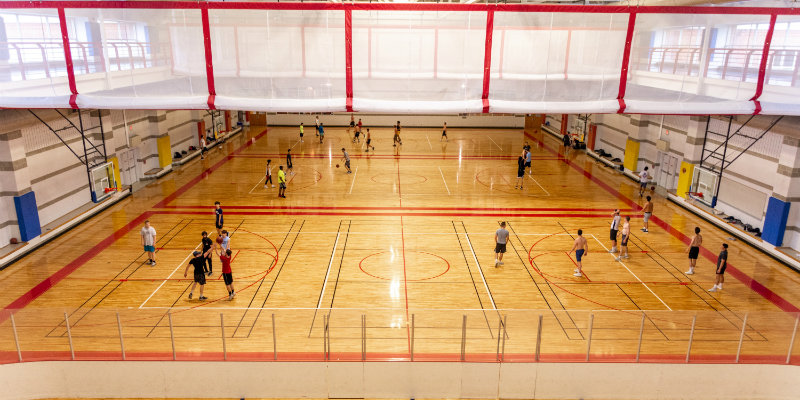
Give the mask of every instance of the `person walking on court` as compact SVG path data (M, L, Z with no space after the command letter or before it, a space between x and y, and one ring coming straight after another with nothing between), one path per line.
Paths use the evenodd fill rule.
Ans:
M289 173L294 174L293 167L291 152L291 148L287 150L286 160L287 164L287 173Z
M565 154L566 156L569 151L571 144L571 138L569 134L570 133L567 133L563 135L562 140L564 148L564 156Z
M303 141L304 131L304 126L302 122L301 122L299 127L300 131L299 136L300 134L300 139L301 143L305 141Z
M612 247L609 253L617 253L617 238L619 226L621 218L619 209L615 209L613 214L611 226L610 231L610 239L612 243Z
M141 237L141 241L144 248L144 252L146 252L148 256L148 264L152 266L156 265L155 249L156 237L156 230L150 225L150 221L146 220L142 229L140 233Z
M374 146L371 145L371 134L369 128L367 128L366 133L366 147L365 152L369 152L370 146L374 152L375 149Z
M707 291L711 292L715 292L723 289L724 278L724 274L727 267L728 250L728 244L723 243L721 251L718 256L717 261L717 266L715 280L715 284L712 288Z
M319 139L320 139L320 144L322 144L324 139L324 128L322 123L320 123L317 127Z
M228 297L229 301L233 299L235 295L233 284L233 279L231 265L232 256L232 252L229 248L228 250L218 252L222 266L222 273L221 275L225 283L228 293Z
M269 183L274 189L275 185L273 183L271 172L271 159L268 159L267 162L266 171L266 175L264 188L267 188Z
M319 136L319 132L321 123L320 124L319 117L320 116L316 116L315 119L315 136Z
M650 168L646 166L639 174L639 197L642 197L644 192L647 187L648 181L649 183L650 176L648 170Z
M342 148L341 150L343 154L342 160L344 161L344 165L347 170L348 174L352 173L350 165L350 158L345 148Z
M215 204L215 211L214 209L215 217L215 228L216 226L218 236L221 235L221 232L223 228L224 221L223 214L223 210L219 201L217 201L213 204Z
M523 189L523 185L525 170L525 164L523 156L519 156L518 159L517 183L515 186L515 190L517 188L521 190Z
M355 122L353 114L351 112L351 117L350 121L349 126L347 129L347 133L349 134L351 127L355 132Z
M495 267L499 266L504 265L503 260L503 255L506 251L506 246L509 235L509 232L505 229L506 225L504 221L500 223L500 228L496 230L495 237L496 246L495 249Z
M447 125L445 121L443 124L442 136L441 134L440 143L442 140L447 141L448 141L447 132Z
M574 241L574 245L568 254L574 251L576 257L577 267L574 271L574 277L582 277L582 257L588 255L588 243L586 239L582 236L583 231L580 228L577 232L577 236Z
M353 143L357 143L356 142L360 143L361 130L361 126L360 125L356 125L355 127L354 134Z
M647 196L646 199L647 200L643 207L643 223L644 227L641 229L644 233L648 233L649 223L649 219L651 218L653 210L653 204L651 196Z
M363 131L362 130L363 125L360 117L358 120L357 127L359 132Z
M205 263L203 255L200 251L193 251L193 257L185 268L184 277L187 277L188 271L190 266L194 266L194 281L190 289L188 299L192 299L194 290L197 285L200 285L198 300L207 300L203 293L206 282L206 275L207 271L205 268Z
M630 234L630 216L626 216L622 227L619 256L614 260L619 261L622 259L628 259L629 257L628 246L628 242Z
M213 267L212 259L214 244L212 240L208 237L208 233L205 231L201 233L202 237L201 242L204 261L206 262L208 267L207 269L209 275L212 273Z
M402 141L400 135L400 121L397 121L397 125L394 127L393 146L394 147L398 146L396 145L398 144L402 145Z
M702 237L700 234L700 228L696 226L694 230L695 234L692 238L688 248L687 249L690 266L689 270L684 273L687 275L693 275L696 265L697 259L699 255L700 246L702 245Z
M286 178L285 174L283 170L283 166L279 166L278 176L279 186L279 190L278 197L281 198L285 198L286 182Z

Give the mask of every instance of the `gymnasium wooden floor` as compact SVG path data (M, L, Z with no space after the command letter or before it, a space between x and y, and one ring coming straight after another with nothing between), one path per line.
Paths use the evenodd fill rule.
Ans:
M321 360L326 336L332 359L389 359L437 360L458 360L463 349L466 360L495 361L499 351L506 361L531 361L536 351L538 319L542 317L541 360L584 361L590 334L592 360L633 361L642 328L641 361L684 362L695 316L691 358L698 362L731 362L735 357L745 317L747 322L741 348L744 362L784 362L800 304L800 275L743 243L725 240L729 235L658 196L649 234L641 232L640 200L634 183L575 150L566 155L550 135L513 129L449 129L449 142L440 142L440 129L403 129L403 146L391 147L391 128L372 128L375 151L363 152L363 145L352 143L345 128L328 128L325 144L318 144L310 128L301 144L295 127L252 127L211 152L205 160L195 159L0 272L0 303L14 315L24 360L69 358L69 336L79 359L119 359L119 316L127 359L172 359L172 336L178 359L219 359L225 349L229 359ZM198 247L203 229L214 233L213 202L221 201L234 252L235 299L228 302L217 259L204 302L187 298L192 275L182 276L192 251ZM632 216L631 258L619 263L607 251L612 209ZM283 166L288 148L295 156L286 199L277 198L277 188L263 188L266 159ZM687 235L697 226L702 227L705 243L695 276L685 276ZM725 290L711 294L715 255L723 241L731 245ZM158 231L157 266L148 266L140 245L139 230L147 218ZM511 235L504 267L494 268L493 237L499 221L508 221ZM574 258L567 254L579 228L590 241L582 278L573 278ZM523 190L514 189L517 157L525 140L533 146L533 174L525 177ZM7 363L18 359L8 312L0 319L0 358ZM339 168L342 146L351 154L353 174ZM794 362L800 362L800 345L796 345ZM63 315L69 315L69 333Z

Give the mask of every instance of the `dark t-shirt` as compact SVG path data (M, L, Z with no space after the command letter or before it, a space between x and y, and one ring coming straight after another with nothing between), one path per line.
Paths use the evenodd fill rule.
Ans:
M216 219L216 224L218 225L222 225L223 223L223 212L222 208L217 208L219 209L215 209Z
M292 165L292 161L291 154L289 153L287 153L287 158L286 156L287 161L287 165L290 166Z
M570 142L570 137L567 135L563 135L562 141L563 141L564 146L569 146Z
M203 253L205 253L209 250L210 250L213 244L213 242L210 238L206 237L205 236L202 240Z
M205 273L205 266L206 264L204 259L201 254L201 256L195 257L191 260L190 259L190 264L194 266L194 273L197 274L201 274Z
M722 264L723 266L723 259L726 266L728 254L727 250L724 250L719 253L717 261L717 268L718 270Z

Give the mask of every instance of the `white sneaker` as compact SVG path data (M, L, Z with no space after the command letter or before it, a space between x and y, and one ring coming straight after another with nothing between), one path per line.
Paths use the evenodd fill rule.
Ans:
M277 186L273 185L270 187L274 188Z
M709 292L715 292L719 289L716 286L712 287L712 288L707 291Z
M499 261L499 265L501 265L501 266L505 264L503 263L505 262Z
M496 268L499 264L499 261L497 260L495 260L495 266Z
M626 254L626 255L621 258L628 259L630 258L630 256Z
M691 270L687 271L684 273L687 275L692 275L695 273Z
M615 261L620 261L622 257L617 257L616 256Z
M717 290L722 290L723 289L722 286L717 286Z
M578 273L578 269L576 269L578 268L574 269L574 273Z
M609 253L615 253L617 252L617 248L612 248L612 249L607 252Z
M577 272L573 274L573 276L578 277L582 277L582 274L579 272Z

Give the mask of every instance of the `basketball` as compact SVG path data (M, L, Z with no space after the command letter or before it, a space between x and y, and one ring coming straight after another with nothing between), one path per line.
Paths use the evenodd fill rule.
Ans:
M336 168L339 168L339 164L336 164Z
M219 244L221 244L223 241L222 237L220 236L219 235L216 239L216 243Z

